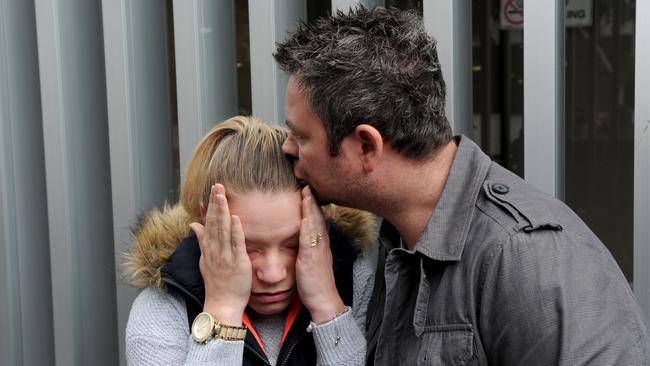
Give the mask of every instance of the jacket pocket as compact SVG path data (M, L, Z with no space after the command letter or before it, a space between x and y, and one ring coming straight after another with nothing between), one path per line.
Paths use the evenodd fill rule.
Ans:
M468 365L470 360L474 357L474 336L471 324L449 324L447 325L426 326L421 336L418 354L417 365L421 366L436 365L451 365L455 366L464 365Z

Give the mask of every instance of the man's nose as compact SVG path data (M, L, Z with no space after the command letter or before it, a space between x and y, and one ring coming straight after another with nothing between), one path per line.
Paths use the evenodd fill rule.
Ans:
M294 136L290 133L286 139L285 140L282 146L282 149L288 159L293 161L294 159L298 158L297 145Z

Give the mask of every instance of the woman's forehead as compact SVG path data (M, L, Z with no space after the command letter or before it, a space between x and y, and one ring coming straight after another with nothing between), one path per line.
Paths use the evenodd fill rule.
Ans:
M229 203L231 214L239 216L242 224L247 241L261 242L267 242L271 243L291 239L300 229L301 217L301 198L300 191L286 192L273 192L269 193L256 191L236 195L229 199Z

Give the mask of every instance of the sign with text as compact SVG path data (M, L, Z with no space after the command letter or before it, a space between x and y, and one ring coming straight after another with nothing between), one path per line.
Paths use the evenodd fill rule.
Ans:
M593 21L593 0L567 0L565 9L566 13L565 23L566 27L587 27L592 25ZM522 29L524 20L524 0L501 0L500 14L501 24L501 28L508 29Z

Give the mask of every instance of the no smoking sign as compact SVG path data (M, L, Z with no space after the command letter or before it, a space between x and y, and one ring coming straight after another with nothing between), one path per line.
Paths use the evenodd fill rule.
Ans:
M523 0L502 0L503 4L501 18L502 16L502 24L507 27L515 27L519 26L523 23L524 19Z
M593 21L593 0L566 0L566 7L565 5L566 14L565 23L566 27L584 27L591 26ZM501 0L500 16L501 20L501 27L507 29L522 29L524 21L524 0Z

